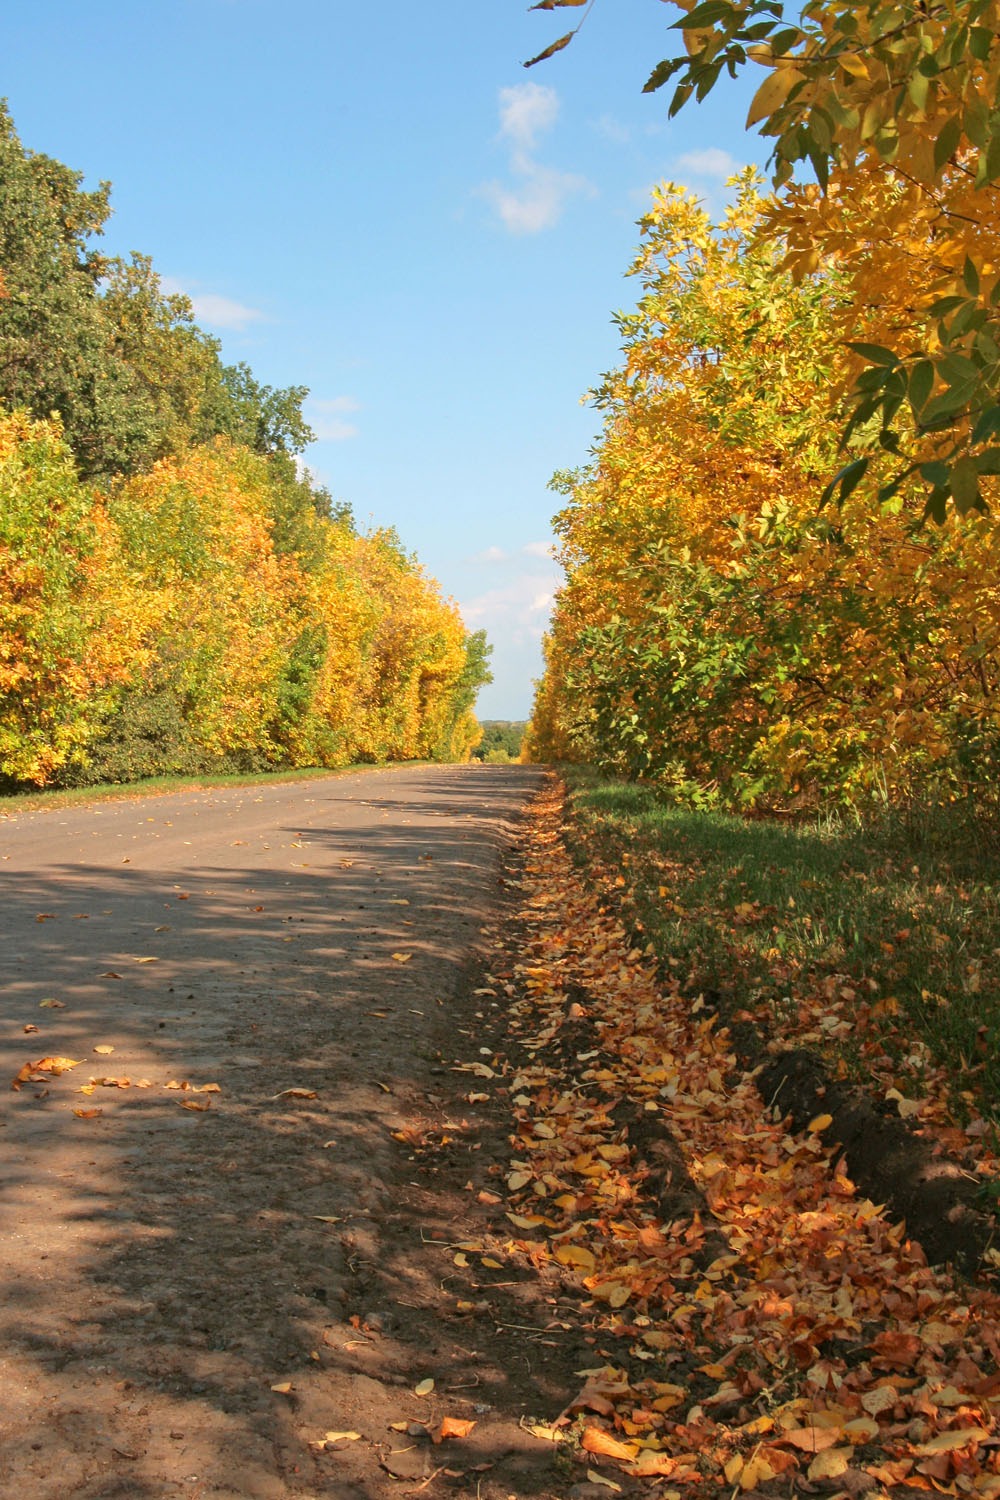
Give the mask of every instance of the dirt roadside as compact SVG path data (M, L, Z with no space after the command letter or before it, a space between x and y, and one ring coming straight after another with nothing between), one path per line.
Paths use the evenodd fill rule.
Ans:
M477 993L477 953L504 907L503 853L541 774L526 768L412 768L278 788L216 791L17 816L0 825L7 940L1 958L4 1076L25 1075L2 1109L3 1233L0 1492L53 1500L350 1497L378 1500L443 1484L485 1500L556 1493L552 1451L523 1430L522 1419L558 1410L585 1349L545 1335L533 1278L456 1248L481 1242L507 1146L502 1108L483 1089L482 1035L502 1001ZM43 1063L55 1057L77 1064L62 1074Z

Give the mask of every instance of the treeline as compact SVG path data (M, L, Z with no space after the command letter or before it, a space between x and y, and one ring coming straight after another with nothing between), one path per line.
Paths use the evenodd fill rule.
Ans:
M974 794L995 799L1000 754L1000 529L993 512L950 508L938 524L925 517L927 473L905 473L910 453L922 461L934 437L921 415L941 372L929 370L893 411L894 434L882 453L885 488L872 494L871 432L862 422L854 440L865 447L867 479L854 489L850 470L830 504L819 503L825 480L845 462L834 393L849 389L859 357L880 360L871 387L893 368L886 323L897 336L904 298L919 307L946 262L941 218L896 226L893 279L886 281L884 231L898 193L890 175L864 177L859 167L848 190L822 201L832 249L805 273L794 237L775 235L775 208L747 173L732 211L716 226L690 196L671 186L656 192L634 267L643 288L636 310L620 316L625 361L595 392L605 426L591 466L556 479L566 501L556 521L568 578L558 599L527 744L531 757L590 760L612 772L653 779L698 803L764 809ZM995 501L998 482L984 463L976 474L984 505ZM867 302L860 293L864 254L871 268ZM972 252L981 229L964 224ZM946 367L943 379L961 380L958 365ZM946 391L940 414L954 422Z
M480 735L472 710L478 688L489 679L485 636L466 633L458 612L388 530L364 534L295 461L312 436L303 414L304 387L275 390L259 383L245 364L225 365L219 343L196 326L188 298L166 294L148 257L108 258L92 246L109 214L109 186L84 192L79 173L22 147L6 109L0 105L0 785L128 780L154 774L412 758L465 759Z
M481 724L482 736L473 753L474 758L492 764L503 764L518 761L524 735L527 726L525 721L483 720Z

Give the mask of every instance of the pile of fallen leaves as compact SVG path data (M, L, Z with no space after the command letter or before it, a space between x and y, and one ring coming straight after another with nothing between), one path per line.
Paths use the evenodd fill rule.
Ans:
M574 1287L605 1363L580 1372L582 1388L537 1434L619 1463L626 1474L660 1480L658 1493L681 1497L685 1486L728 1484L734 1493L768 1489L868 1497L909 1489L1000 1498L1000 1297L928 1266L920 1247L857 1192L823 1133L828 1115L793 1135L762 1101L714 1013L656 978L647 957L579 877L559 836L561 796L553 789L540 802L524 871L521 960L493 977L498 991L511 995L507 1078L517 1122L509 1174L511 1248L536 1267L554 1267Z

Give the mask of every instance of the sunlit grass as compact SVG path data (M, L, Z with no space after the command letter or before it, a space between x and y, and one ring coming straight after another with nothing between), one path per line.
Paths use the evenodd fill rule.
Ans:
M747 1010L793 1040L802 1000L834 992L848 1020L824 1046L841 1072L862 1078L872 1073L912 1094L930 1069L946 1070L957 1115L1000 1116L1000 901L997 882L1000 851L959 809L938 809L921 819L884 818L868 826L830 822L793 825L683 809L663 801L651 788L602 781L574 772L570 792L570 837L580 855L596 854L665 970L679 978L685 991L717 990L734 1011Z

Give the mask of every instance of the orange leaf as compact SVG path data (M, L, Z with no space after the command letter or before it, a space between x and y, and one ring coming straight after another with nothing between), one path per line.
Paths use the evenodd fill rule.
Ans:
M437 1443L452 1438L465 1438L476 1425L476 1420L445 1417L442 1421L437 1433L433 1435L433 1441Z
M588 1452L618 1459L631 1460L635 1457L638 1451L637 1445L623 1443L601 1429L590 1426L585 1429L581 1441L582 1448Z

